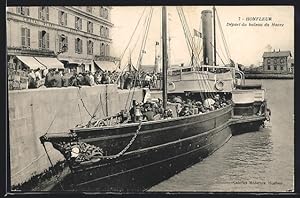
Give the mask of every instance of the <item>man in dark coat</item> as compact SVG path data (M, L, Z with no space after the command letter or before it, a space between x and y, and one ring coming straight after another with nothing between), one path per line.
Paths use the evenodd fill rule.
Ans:
M45 86L48 87L53 87L54 73L54 69L49 69L49 71L46 75L45 80Z
M59 75L59 71L55 71L55 73L53 77L53 87L62 87L62 78L60 74Z

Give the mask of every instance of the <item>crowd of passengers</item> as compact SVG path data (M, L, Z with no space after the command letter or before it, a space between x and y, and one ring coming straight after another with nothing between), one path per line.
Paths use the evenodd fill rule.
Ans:
M177 96L171 99L171 102L175 103L178 105L176 107L178 116L187 116L195 114L200 114L215 110L227 106L225 105L231 104L231 100L227 99L226 98L224 94L221 98L219 94L217 94L213 96L206 99L202 102L187 98L186 100L182 100L181 96Z
M226 99L225 93L221 98L217 93L214 97L207 98L203 102L194 100L189 98L182 99L182 97L178 96L174 96L168 100L168 104L173 104L176 108L176 114L169 108L165 110L163 107L162 100L160 99L155 99L141 103L136 102L134 106L130 110L129 112L121 111L119 115L121 118L121 123L132 122L146 121L150 121L162 119L166 119L174 117L179 117L205 113L224 107L232 103L230 99Z
M157 88L157 83L159 74L146 72L128 71L122 73L114 71L104 71L98 70L94 73L90 71L78 72L74 69L70 71L54 69L47 69L41 70L40 68L34 69L36 70L30 69L28 72L28 88L33 89L31 88L48 87L46 88L55 87L63 87L74 86L78 87L83 86L91 86L99 84L118 84L120 89L131 89L134 87L140 87Z

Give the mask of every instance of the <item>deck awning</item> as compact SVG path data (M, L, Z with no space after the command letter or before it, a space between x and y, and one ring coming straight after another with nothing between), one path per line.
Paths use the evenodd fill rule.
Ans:
M95 62L95 66L96 65L103 71L119 71L119 69L115 63L114 62L106 61L93 61Z
M19 60L29 67L29 68L34 70L38 68L43 69L47 68L46 67L35 59L34 57L28 56L16 56Z
M60 69L64 69L64 67L63 63L58 60L57 58L43 57L35 57L38 61L44 65L49 69L54 68Z

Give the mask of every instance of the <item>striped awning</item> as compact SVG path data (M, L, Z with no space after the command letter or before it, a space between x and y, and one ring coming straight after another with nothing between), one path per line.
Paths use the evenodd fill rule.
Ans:
M44 65L49 69L54 68L60 69L64 69L64 67L63 63L58 60L57 58L43 57L35 57L38 61Z
M31 69L35 69L34 70L38 68L43 69L47 68L46 67L35 59L34 57L28 56L16 56L17 58Z
M94 61L97 66L103 71L118 71L119 69L117 65L113 62L107 61Z

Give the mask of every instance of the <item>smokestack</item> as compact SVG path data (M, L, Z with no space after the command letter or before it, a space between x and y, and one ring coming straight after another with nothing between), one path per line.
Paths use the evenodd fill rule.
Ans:
M209 65L213 65L213 59L212 34L212 11L210 10L203 10L201 13L202 24L203 42L203 56L204 64Z

